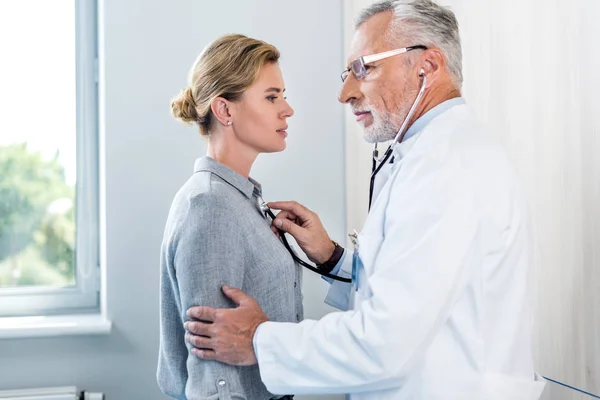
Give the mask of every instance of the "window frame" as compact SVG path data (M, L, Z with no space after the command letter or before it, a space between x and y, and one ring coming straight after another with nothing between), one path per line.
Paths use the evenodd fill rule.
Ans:
M76 286L64 288L41 287L7 288L0 288L0 317L78 314L96 313L100 312L100 239L99 154L98 47L98 9L96 0L73 0L75 4L76 98L76 164L77 168L75 212L76 228L75 263Z

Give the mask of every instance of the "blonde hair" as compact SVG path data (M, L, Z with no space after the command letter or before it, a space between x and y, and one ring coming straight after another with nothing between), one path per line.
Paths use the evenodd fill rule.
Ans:
M182 91L171 103L171 110L174 117L189 124L197 123L203 136L208 136L214 117L211 107L212 101L219 96L233 102L238 101L246 90L257 80L261 69L267 63L274 63L279 60L280 54L276 48L268 43L238 34L230 34L219 38L206 47L194 63L188 77L188 88Z

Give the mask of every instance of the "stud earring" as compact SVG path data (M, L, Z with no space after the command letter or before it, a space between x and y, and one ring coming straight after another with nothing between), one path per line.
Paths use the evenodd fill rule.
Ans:
M230 122L229 120L227 123L228 126L231 126L232 124L231 120Z

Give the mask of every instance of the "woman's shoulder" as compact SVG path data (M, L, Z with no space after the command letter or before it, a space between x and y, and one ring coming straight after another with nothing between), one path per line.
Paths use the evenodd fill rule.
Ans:
M231 202L230 195L220 183L215 181L212 177L201 173L195 173L182 187L177 193L175 201L186 204L191 208L199 208L205 210L210 210L216 208L229 208Z
M193 175L180 189L175 196L172 207L186 213L210 215L217 219L219 216L226 217L236 218L242 211L238 203L243 200L243 196L228 184L212 174L199 172Z

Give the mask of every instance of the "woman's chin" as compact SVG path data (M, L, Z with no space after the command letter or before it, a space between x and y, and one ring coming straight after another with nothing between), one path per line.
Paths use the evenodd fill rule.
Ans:
M276 151L279 152L284 151L287 147L287 142L284 140L283 140Z
M287 146L287 144L284 139L282 141L278 143L274 143L268 146L266 146L259 151L262 153L274 153L281 152L285 150Z

